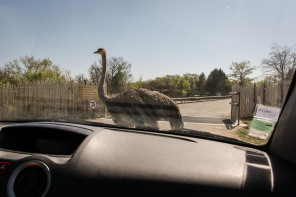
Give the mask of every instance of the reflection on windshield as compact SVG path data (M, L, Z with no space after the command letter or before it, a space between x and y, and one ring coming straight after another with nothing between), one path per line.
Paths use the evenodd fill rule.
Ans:
M250 2L231 1L210 3L206 1L144 1L78 2L63 2L52 1L35 3L33 7L30 3L0 2L0 27L4 27L0 34L0 121L12 121L45 120L100 123L127 128L152 130L156 132L169 131L176 133L195 132L203 135L207 132L211 136L223 136L255 144L265 144L272 133L287 95L296 66L295 29L289 21L294 21L296 15L294 11L295 2L280 2L260 1L255 6Z

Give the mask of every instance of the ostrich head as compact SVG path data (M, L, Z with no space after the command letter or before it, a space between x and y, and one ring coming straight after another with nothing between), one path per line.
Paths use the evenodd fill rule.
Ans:
M99 48L98 50L94 52L94 54L98 54L102 55L107 52L105 50L104 48Z

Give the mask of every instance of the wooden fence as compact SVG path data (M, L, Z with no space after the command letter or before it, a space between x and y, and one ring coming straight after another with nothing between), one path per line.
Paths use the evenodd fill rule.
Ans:
M47 120L52 119L63 119L82 118L84 119L98 117L102 117L104 113L104 107L97 98L96 101L98 105L94 110L89 108L88 99L80 99L78 95L78 85L73 83L27 83L16 86L4 86L0 87L0 121L20 120L45 119Z
M256 104L260 104L277 107L281 108L284 102L291 83L290 80L289 82L285 82L283 85L279 84L274 84L258 86L255 84L252 86L247 87L233 86L232 89L233 92L240 92L240 117L243 118L248 118L253 116L254 111ZM237 102L236 100L232 102Z

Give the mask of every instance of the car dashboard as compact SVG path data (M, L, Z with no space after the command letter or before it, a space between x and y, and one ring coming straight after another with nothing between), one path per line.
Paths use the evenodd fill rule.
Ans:
M295 169L293 165L259 149L228 143L192 137L164 133L75 124L51 123L27 123L15 124L3 127L0 133L0 196L68 196L133 195L141 196L162 194L167 195L226 195L230 196L243 195L279 195L285 192L293 192Z

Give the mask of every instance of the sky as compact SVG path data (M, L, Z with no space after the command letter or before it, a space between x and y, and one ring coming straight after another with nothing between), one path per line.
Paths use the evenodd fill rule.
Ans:
M0 0L0 67L14 59L27 55L42 59L47 57L63 69L71 71L72 76L82 73L87 75L89 67L101 57L92 53L101 47L106 49L108 57L122 57L132 65L132 72L134 80L142 79L147 80L167 75L190 73L199 74L203 71L207 76L214 68L221 68L226 74L230 74L229 66L233 62L248 60L257 68L253 76L260 77L262 73L260 67L262 59L268 57L272 44L276 43L283 46L296 47L296 0L289 0L188 0L108 0L104 1L78 0L14 0Z

